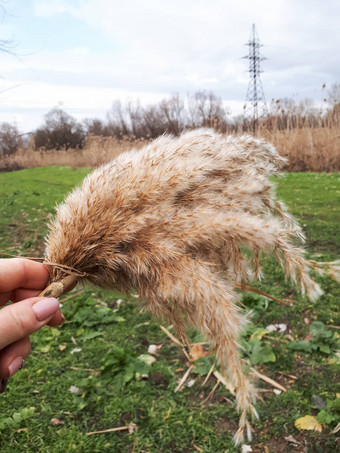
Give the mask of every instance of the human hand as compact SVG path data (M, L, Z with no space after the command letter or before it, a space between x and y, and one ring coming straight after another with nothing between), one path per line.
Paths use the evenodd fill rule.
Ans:
M47 285L49 278L48 270L45 265L26 259L15 258L11 259L0 259L0 306L5 305L9 300L15 303L6 306L0 310L0 393L4 390L8 379L21 368L23 361L29 355L31 347L29 335L45 325L54 326L62 324L65 319L59 308L59 300L52 298L42 298L36 297Z

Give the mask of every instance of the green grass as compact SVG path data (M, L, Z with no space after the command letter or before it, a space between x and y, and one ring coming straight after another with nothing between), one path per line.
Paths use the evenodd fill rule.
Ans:
M216 381L212 377L201 387L212 359L204 358L189 378L195 380L194 385L175 393L176 384L189 366L184 354L160 329L158 322L140 310L138 299L91 288L85 288L79 296L76 289L64 298L63 309L67 321L62 328L45 328L32 336L32 352L23 369L12 378L5 393L0 396L0 452L115 452L186 453L200 451L215 453L240 451L233 446L232 435L237 426L238 415L227 391L220 385L211 400L204 402ZM245 353L260 371L285 386L289 391L276 395L272 392L261 393L264 401L257 404L261 420L255 423L253 452L291 452L295 447L283 438L291 435L311 452L335 452L338 444L332 431L339 420L334 403L339 390L336 385L339 370L336 353L338 345L337 330L326 327L340 324L338 305L340 288L332 279L317 277L326 293L315 304L300 295L290 282L285 282L281 270L273 261L266 260L266 278L259 287L265 291L282 298L292 298L296 303L290 308L251 294L242 297L248 309L254 309L253 323L243 337ZM50 167L0 174L0 245L3 252L28 256L42 254L46 220L71 187L80 182L88 170L59 167ZM278 194L300 220L308 238L308 254L315 259L326 261L338 258L340 247L340 174L290 174L278 181ZM295 419L308 414L316 416L322 409L316 406L316 396L328 404L322 433L297 430L294 426ZM88 432L128 425L135 422L139 430L132 432L122 431L86 436ZM149 344L162 344L155 362L148 366L140 356L147 353ZM284 334L264 332L266 325L284 322L289 328ZM318 326L322 329L302 344L298 342ZM201 337L194 331L189 331L191 341L200 341ZM258 382L260 388L272 389L269 385ZM71 393L71 386L79 387L79 393ZM115 300L124 299L118 311Z
M85 168L73 169L69 167L43 167L6 173L0 173L1 196L0 201L1 212L0 221L0 246L2 250L21 251L28 249L43 250L43 237L46 230L45 224L48 216L52 214L56 204L61 202L68 191L82 180L89 170Z
M289 207L291 213L300 219L300 224L303 225L308 241L308 247L313 253L324 252L332 254L339 257L340 245L340 234L339 230L340 220L340 173L329 174L321 173L288 173L284 179L278 181L278 196L283 199Z

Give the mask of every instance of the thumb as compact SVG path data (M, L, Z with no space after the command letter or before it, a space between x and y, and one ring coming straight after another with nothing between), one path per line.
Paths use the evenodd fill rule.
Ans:
M59 308L59 301L54 298L47 298L43 299L39 298L30 298L4 307L0 311L0 350L13 343L23 338L28 336L48 323Z

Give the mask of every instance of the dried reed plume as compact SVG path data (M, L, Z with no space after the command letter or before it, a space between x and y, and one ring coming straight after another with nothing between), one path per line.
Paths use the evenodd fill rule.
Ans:
M236 389L237 406L241 413L239 428L235 436L236 443L242 442L245 431L251 436L248 414L257 415L254 406L256 391L243 372L237 345L239 334L246 320L239 307L235 288L248 281L253 276L259 278L261 274L260 251L274 254L288 276L314 299L321 294L320 288L308 275L308 264L303 257L303 251L294 245L294 239L303 240L302 231L280 202L276 201L268 177L274 174L285 161L270 144L250 136L224 137L205 128L182 134L179 138L163 136L138 151L134 150L124 153L87 176L80 188L75 189L57 209L57 215L50 227L46 251L46 260L63 266L51 267L51 281L60 282L65 276L63 265L75 269L79 274L73 279L89 281L97 286L127 291L134 287L144 299L150 312L172 323L184 340L187 321L201 329L215 350L222 369Z

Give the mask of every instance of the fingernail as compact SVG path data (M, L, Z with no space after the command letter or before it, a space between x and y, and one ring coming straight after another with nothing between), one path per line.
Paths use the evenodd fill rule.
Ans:
M18 357L12 361L8 368L9 370L10 377L18 371L22 365L23 361L23 357L19 357L21 356Z
M46 319L55 313L59 307L59 302L57 299L53 298L46 298L48 299L43 299L35 303L32 308L38 321L42 321Z

